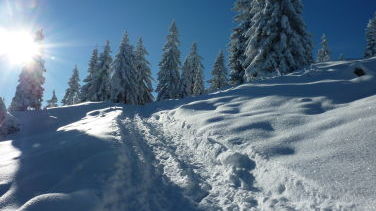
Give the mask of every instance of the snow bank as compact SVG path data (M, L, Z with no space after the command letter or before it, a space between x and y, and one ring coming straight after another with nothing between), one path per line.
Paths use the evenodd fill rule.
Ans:
M253 210L376 210L376 149L375 144L376 130L374 126L376 122L376 58L366 60L322 63L286 76L261 81L202 96L155 103L144 106L133 106L103 103L87 103L41 111L19 112L14 114L21 124L21 132L8 137L12 141L0 139L0 209L41 210Z

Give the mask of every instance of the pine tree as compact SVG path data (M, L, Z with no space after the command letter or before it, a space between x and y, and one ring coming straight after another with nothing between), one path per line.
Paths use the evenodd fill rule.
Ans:
M89 64L88 73L87 77L83 80L84 84L81 89L81 96L80 98L82 102L93 101L97 101L97 97L96 92L98 90L96 86L95 86L98 79L99 74L98 73L98 50L99 49L95 48L92 53L91 60L90 58Z
M135 67L137 72L138 78L138 85L139 89L138 104L144 105L153 102L154 98L152 94L153 89L152 86L152 80L150 64L145 57L149 54L148 53L144 46L143 41L141 38L138 41L135 52Z
M58 103L57 105L58 100L55 93L55 90L53 90L52 98L51 99L47 101L47 105L46 108L51 108L58 107Z
M44 90L43 85L45 81L43 74L46 70L44 66L43 53L44 52L40 52L39 54L34 57L32 61L24 66L21 73L19 77L19 83L17 86L15 95L10 106L10 110L15 111L25 111L29 109L39 110L41 109L43 94ZM42 42L44 38L43 31L41 30L36 33L35 42L40 43Z
M175 99L180 97L180 76L179 72L180 62L180 52L178 48L180 44L178 37L178 30L175 22L173 22L170 28L169 33L167 37L167 42L163 49L163 53L162 60L159 64L160 69L158 73L158 85L156 90L158 93L157 101L168 99Z
M235 16L235 20L238 24L236 28L234 29L230 39L229 50L230 56L230 65L231 69L230 76L230 83L233 85L238 85L244 83L245 67L244 69L245 55L246 39L245 34L251 25L253 16L255 12L255 9L252 9L256 1L248 0L236 0L233 10L239 13Z
M80 102L80 87L79 80L80 82L79 76L79 72L77 66L74 67L73 73L68 83L69 87L66 90L66 92L64 97L62 100L62 104L65 105L72 105L76 104Z
M4 100L1 96L0 98L0 125L2 125L5 120L7 114L7 110L5 104L4 105Z
M367 26L366 31L366 40L367 46L366 44L365 58L368 58L376 56L376 12L374 16L372 19L371 18Z
M194 66L193 68L193 63L194 57L197 57L197 45L198 44L194 43L191 48L190 54L189 54L185 60L182 68L181 83L181 97L185 97L192 96L193 94L193 90L196 76Z
M345 61L346 59L343 53L342 52L339 56L339 61Z
M262 78L278 74L278 70L283 74L291 72L308 65L312 63L312 49L311 36L306 32L306 27L302 18L302 13L303 7L300 0L258 0L252 2L251 8L256 10L252 18L251 26L245 34L247 46L245 51L246 59L244 63L246 66L246 77L248 81L258 78Z
M11 115L11 114L7 112L4 102L3 98L0 97L0 137L4 135L7 135L18 131L19 129L19 125L17 122L16 118Z
M327 38L325 34L324 33L321 39L322 40L321 43L321 49L319 49L317 58L317 62L326 62L330 61L331 57L330 59L330 53L329 49L328 42Z
M198 53L197 45L195 42L192 46L191 52L190 65L191 63L192 72L194 73L194 77L193 90L192 95L197 96L203 94L205 90L204 83L204 78L203 71L204 73L204 68L201 61L203 59L202 58Z
M117 103L134 104L138 104L139 89L138 80L138 74L135 67L135 57L134 53L133 46L130 45L128 35L126 32L120 46L119 51L115 57L115 59L111 68L111 76L110 80L111 86L111 100Z
M210 89L212 91L223 89L224 87L228 86L227 71L225 64L223 51L220 51L219 55L218 56L215 61L213 69L211 73L212 75L212 79L208 81L211 84Z
M94 98L93 96L93 101L105 101L110 100L111 96L110 85L110 75L112 60L111 53L111 49L109 41L106 41L104 48L104 50L100 55L98 61L98 69L97 73L95 77L95 84L94 84L96 96Z

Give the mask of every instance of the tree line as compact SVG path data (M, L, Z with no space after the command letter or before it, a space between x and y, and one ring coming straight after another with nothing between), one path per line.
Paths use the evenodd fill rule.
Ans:
M202 95L208 91L220 90L232 84L232 86L278 75L284 75L305 67L315 62L312 55L313 44L302 17L303 7L301 0L285 0L281 1L269 0L237 0L233 8L237 13L235 20L237 24L230 37L229 50L229 63L230 71L228 76L223 50L221 51L215 61L212 69L209 89L205 89L204 70L197 43L193 43L190 52L182 64L181 59L179 33L176 23L172 23L164 46L157 76L156 99L154 99L150 64L147 59L148 53L140 37L135 47L131 44L127 32L123 37L119 49L114 58L112 58L110 43L106 41L103 51L99 53L97 47L93 51L89 63L88 73L81 86L77 67L74 68L73 73L68 83L69 86L62 101L62 105L70 105L82 102L93 101L107 101L137 105L142 105L157 101ZM44 79L43 75L45 71L43 57L37 56L32 63L24 67L20 75L16 93L9 110L22 111L30 109L41 109ZM365 58L376 56L376 13L366 28L366 43ZM325 62L331 60L327 36L323 34L321 46L317 56L316 62ZM47 107L56 107L58 101L54 91L52 98L47 101ZM41 42L43 38L43 33L38 31L36 41ZM340 59L344 59L343 54Z

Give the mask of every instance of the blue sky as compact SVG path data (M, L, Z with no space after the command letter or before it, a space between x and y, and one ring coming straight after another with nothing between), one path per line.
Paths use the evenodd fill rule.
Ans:
M180 33L182 60L188 54L191 44L196 41L199 46L199 51L204 60L206 80L208 79L215 58L220 50L226 50L231 30L234 26L233 18L234 14L231 10L234 0L112 0L106 1L100 0L0 0L0 26L5 28L40 27L45 30L46 42L54 45L48 51L48 58L46 58L46 69L45 99L50 98L52 89L56 89L59 100L63 97L73 67L77 64L80 71L81 79L85 78L88 61L92 50L95 46L102 47L105 40L110 40L112 49L115 54L124 31L128 31L134 43L138 37L142 37L149 52L149 60L152 65L153 74L155 78L158 70L158 65L169 26L172 20L176 20ZM302 0L305 6L304 19L312 36L316 49L319 43L322 32L327 34L332 52L335 59L342 53L348 58L358 58L363 55L364 45L364 29L368 21L376 10L376 2L372 0ZM0 96L4 96L8 105L14 93L21 67L11 66L4 60L0 60Z

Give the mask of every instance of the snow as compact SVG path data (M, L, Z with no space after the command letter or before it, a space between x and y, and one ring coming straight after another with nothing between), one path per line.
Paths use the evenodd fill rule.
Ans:
M309 68L280 77L252 83L202 96L159 102L143 106L138 106L104 103L86 103L41 111L19 112L15 113L21 124L21 131L17 134L9 136L1 142L0 177L0 209L43 210L239 210L376 210L376 147L374 143L376 135L376 85L376 57L367 60L318 63ZM360 78L354 73L355 68L362 68L366 74Z

